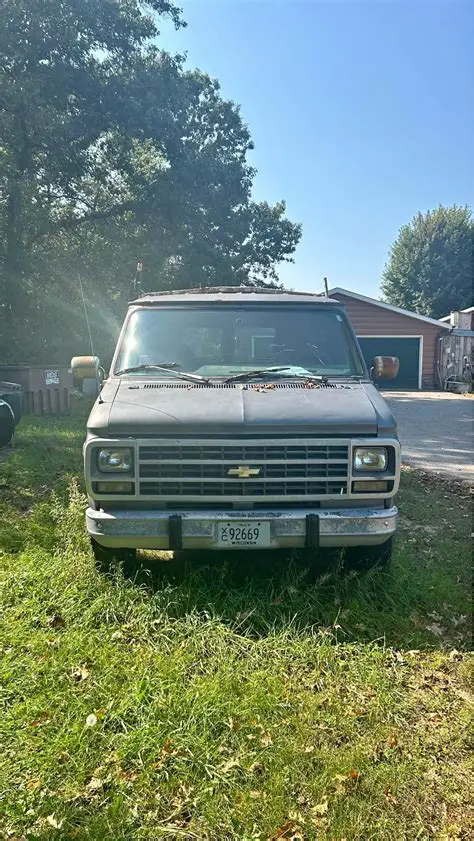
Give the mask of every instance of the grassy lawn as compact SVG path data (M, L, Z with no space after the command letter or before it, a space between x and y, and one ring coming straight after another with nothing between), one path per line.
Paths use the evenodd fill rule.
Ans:
M469 765L470 655L471 519L467 495L421 480L414 472L405 472L399 499L403 517L391 572L349 577L338 570L313 582L299 565L249 554L242 565L212 556L176 579L170 559L146 557L131 578L107 577L96 571L84 531L81 480L84 417L63 420L23 419L14 450L0 465L1 694L0 829L1 839L209 839L213 841L263 839L347 839L471 839L474 828L468 805L473 796Z

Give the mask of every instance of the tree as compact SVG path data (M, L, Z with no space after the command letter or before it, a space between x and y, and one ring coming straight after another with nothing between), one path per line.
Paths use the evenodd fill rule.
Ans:
M0 357L7 357L76 352L84 333L78 276L92 305L97 331L120 316L137 259L145 261L147 285L158 287L276 280L276 263L290 259L302 230L286 218L284 202L273 206L252 203L251 188L255 172L246 160L253 141L235 103L221 99L218 83L199 71L186 71L183 56L170 56L156 47L159 17L170 16L176 26L183 26L178 9L166 0L3 0L0 9L0 316Z
M451 207L440 206L435 210L417 214L410 223L402 227L392 248L383 274L382 291L385 300L390 303L435 318L440 318L451 311L472 306L474 279L474 224L470 208L455 205Z

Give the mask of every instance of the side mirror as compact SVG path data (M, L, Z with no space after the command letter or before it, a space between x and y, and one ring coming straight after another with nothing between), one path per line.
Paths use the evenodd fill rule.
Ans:
M71 359L71 371L75 380L94 379L94 380L101 379L101 371L99 358L95 356L78 356Z
M376 356L374 359L372 364L371 373L374 379L394 379L397 375L399 371L399 360L397 357L385 356Z

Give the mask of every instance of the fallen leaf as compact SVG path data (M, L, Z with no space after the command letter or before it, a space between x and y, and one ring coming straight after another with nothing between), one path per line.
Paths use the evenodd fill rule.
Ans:
M161 751L161 755L157 761L152 766L155 771L162 766L165 761L170 758L182 754L182 750L173 748L173 743L171 739L168 739L164 744Z
M463 700L468 704L472 704L473 699L472 695L468 692L461 689L456 689L456 694Z
M170 755L173 753L172 740L168 738L164 744L162 748L162 754L166 755Z
M336 793L341 794L346 793L347 787L348 779L346 775L337 774L333 779L336 783L335 788Z
M49 825L56 829L60 829L61 828L63 824L63 820L57 820L54 815L54 814L47 816L46 821Z
M55 614L49 619L48 624L51 628L56 629L65 627L66 623L63 617L59 614Z
M98 721L97 716L93 713L91 713L87 716L86 721L86 726L91 727L95 726L96 725Z
M89 793L93 793L99 791L103 786L103 780L97 777L92 777L88 784L87 784L86 788Z
M251 790L253 791L250 791L249 795L251 799L259 799L262 795L260 791L256 790Z
M71 676L76 683L79 683L85 680L90 676L90 672L84 667L77 667L72 670Z
M389 785L384 791L384 795L388 802L389 802L393 805L396 805L398 802L396 798L392 793L391 791L391 787Z
M138 778L139 774L136 770L130 771L126 771L120 768L119 773L119 778L124 781L130 782L134 782Z
M394 748L397 746L398 742L396 735L392 735L388 737L387 742L387 746L390 748Z
M43 712L38 715L38 718L31 722L30 727L37 728L46 724L50 723L51 719L49 714L47 712Z
M263 773L263 767L260 763L256 762L250 766L249 771L257 776L261 776Z
M236 759L232 759L228 761L221 767L222 774L223 773L227 773L231 770L237 767L241 767L241 763Z
M275 833L271 837L268 841L278 841L281 839L285 839L285 841L303 841L303 836L302 836L298 826L294 821L290 820L277 829Z
M273 740L270 734L268 733L263 733L261 737L261 745L264 747L268 747L273 744Z
M31 791L35 791L40 788L42 784L40 780L29 780L27 783L27 788Z
M351 781L355 781L354 782L359 780L361 776L360 772L352 768L348 775L348 777Z
M312 807L311 812L316 815L321 816L327 813L328 809L328 802L329 801L325 800L322 802Z

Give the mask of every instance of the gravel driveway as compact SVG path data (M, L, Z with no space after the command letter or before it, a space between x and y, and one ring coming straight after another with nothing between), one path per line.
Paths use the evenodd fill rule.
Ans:
M391 407L397 422L402 448L402 459L404 463L451 478L470 483L474 483L474 441L473 422L474 398L442 392L387 392L383 395Z

